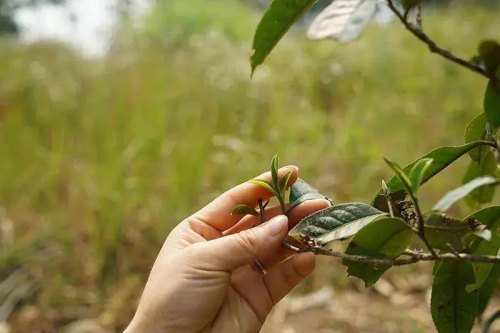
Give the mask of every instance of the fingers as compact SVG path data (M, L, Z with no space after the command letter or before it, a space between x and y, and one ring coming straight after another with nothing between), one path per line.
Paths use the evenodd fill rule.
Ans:
M270 271L268 274L263 277L269 294L274 305L276 304L294 288L299 283L313 271L315 266L315 255L312 253L301 253L280 264Z
M274 253L281 245L288 231L288 217L280 215L257 227L224 237L207 242L202 242L192 245L191 249L199 266L206 270L230 272L244 265L249 264L256 260L260 260L266 257L270 253Z
M256 206L260 198L265 201L272 197L272 193L265 189L257 185L246 182L235 187L224 193L198 212L188 219L201 221L209 225L222 232L232 227L237 222L241 220L242 216L236 215L231 215L232 208L239 204L246 204L252 206ZM291 186L296 180L298 176L298 167L294 166L287 166L279 169L278 174L280 179L289 171L293 171L287 186ZM271 181L271 173L267 172L255 178L267 181Z

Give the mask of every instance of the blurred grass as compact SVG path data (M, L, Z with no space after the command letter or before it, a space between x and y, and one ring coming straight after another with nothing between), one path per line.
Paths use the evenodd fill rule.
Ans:
M29 311L36 311L35 322L48 330L77 318L98 316L103 325L122 329L131 316L143 282L165 236L174 225L226 189L267 169L270 157L279 152L282 162L299 164L302 176L338 201L369 201L380 185L380 180L392 175L381 159L383 155L405 164L439 145L461 145L464 126L481 110L485 80L433 56L398 24L369 27L361 40L346 45L305 41L302 33L290 34L250 82L249 75L250 38L255 20L250 12L236 5L220 20L207 14L228 4L217 0L194 15L181 0L153 15L143 33L125 29L117 34L111 53L103 60L86 60L64 46L46 42L26 46L3 40L0 47L0 205L14 224L13 244L4 243L0 258L0 270L5 271L20 266L27 267L39 287L13 319L22 322ZM474 55L478 39L499 37L498 11L472 6L431 12L425 23L428 31L436 40L461 55ZM460 184L464 162L424 188L425 205L437 200L449 187ZM456 214L466 213L462 206Z

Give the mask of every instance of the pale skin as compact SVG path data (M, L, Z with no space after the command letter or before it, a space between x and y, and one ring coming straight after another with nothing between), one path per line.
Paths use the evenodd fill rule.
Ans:
M315 256L310 253L295 254L281 246L289 229L304 217L329 205L325 199L306 202L291 210L287 216L282 215L278 206L267 209L265 214L267 222L258 226L258 217L231 215L231 209L238 204L256 205L259 199L267 200L272 195L258 185L244 183L226 192L202 209L179 224L168 236L154 264L134 318L125 332L162 332L176 333L180 332L255 333L259 331L272 308L315 268ZM296 165L279 169L280 178L288 171L293 171L289 185L296 181L298 173ZM256 268L256 259L266 268L267 274ZM265 180L271 180L270 172L256 177Z

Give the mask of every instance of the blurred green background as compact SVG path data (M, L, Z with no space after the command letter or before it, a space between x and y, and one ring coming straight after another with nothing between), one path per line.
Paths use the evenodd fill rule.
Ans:
M115 29L110 50L104 57L88 59L66 45L54 42L22 43L11 37L0 38L0 207L1 233L0 274L4 278L21 268L30 282L31 290L8 319L17 331L54 331L72 321L94 317L103 326L113 330L123 329L130 319L149 270L164 239L173 226L225 190L268 169L270 157L278 153L283 164L298 164L301 176L337 201L370 201L383 179L392 176L382 159L383 155L404 164L440 145L460 145L465 124L481 111L485 80L432 55L395 21L387 26L369 25L360 40L343 45L328 41L308 42L300 25L287 36L251 81L249 61L252 36L261 11L239 0L169 0L153 6L141 27L134 27L125 15ZM435 40L460 55L474 56L479 40L500 37L500 9L475 5L470 1L458 1L428 10L424 27ZM461 183L465 160L423 188L423 202L427 207L450 188ZM339 262L330 259L325 263L341 274L331 279L338 285L350 288ZM311 278L301 291L315 290L331 280L324 275ZM468 213L465 207L457 207L456 215Z

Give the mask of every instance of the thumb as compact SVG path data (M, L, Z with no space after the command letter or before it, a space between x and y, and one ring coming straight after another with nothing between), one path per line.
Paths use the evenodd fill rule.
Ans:
M275 252L279 247L287 235L288 229L288 219L285 215L280 215L264 223L260 226L214 240L200 244L203 249L199 249L204 253L204 257L208 257L211 263L211 269L221 271L231 271L241 266L252 263L253 261L267 256Z

